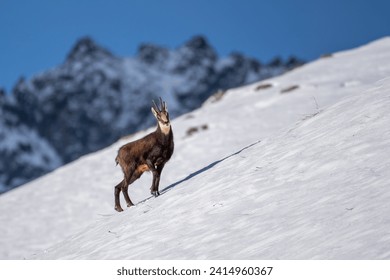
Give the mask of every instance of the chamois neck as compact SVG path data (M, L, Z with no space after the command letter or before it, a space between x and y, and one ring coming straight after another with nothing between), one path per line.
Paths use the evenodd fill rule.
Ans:
M157 128L156 131L163 134L163 135L168 136L170 134L171 130L171 125L169 124L168 126L164 125L162 125L158 122Z

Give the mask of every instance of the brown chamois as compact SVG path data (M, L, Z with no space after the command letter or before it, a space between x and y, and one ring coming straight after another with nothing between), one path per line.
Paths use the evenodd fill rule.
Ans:
M119 184L115 186L115 209L119 212L123 211L120 204L119 194L122 191L128 207L133 206L133 204L128 194L128 186L138 179L146 171L152 171L153 177L151 188L151 194L156 197L160 194L159 189L160 176L165 164L171 157L173 153L174 147L173 135L166 103L160 97L161 111L154 101L151 110L157 120L157 129L153 132L140 139L126 144L119 149L118 154L115 160L121 167L124 174L124 178Z

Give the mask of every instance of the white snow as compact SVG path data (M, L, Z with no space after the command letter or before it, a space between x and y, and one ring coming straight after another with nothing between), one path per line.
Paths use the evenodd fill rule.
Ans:
M202 108L174 120L175 153L163 172L160 185L163 194L155 199L150 196L151 175L147 174L130 186L130 196L137 205L120 213L114 211L113 187L121 180L122 174L114 162L117 149L125 143L140 137L154 128L133 135L101 151L84 157L26 185L0 196L0 259L34 258L39 259L390 259L390 253L390 172L390 115L390 38L385 38L357 49L338 53L329 58L323 58L279 77L226 92L218 102L206 102ZM186 134L189 128L207 125L207 129L200 129L192 135ZM295 90L281 94L281 90L296 86ZM258 89L259 85L272 84L268 89Z

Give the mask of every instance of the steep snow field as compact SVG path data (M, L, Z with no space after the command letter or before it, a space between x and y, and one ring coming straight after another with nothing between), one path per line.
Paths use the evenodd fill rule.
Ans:
M114 211L113 188L122 178L121 170L114 163L117 149L126 142L138 138L154 129L138 133L103 150L84 157L24 186L0 196L0 258L7 259L257 259L390 259L390 172L390 115L390 38L385 38L358 49L337 53L309 64L279 77L241 88L233 89L220 96L209 99L202 108L174 120L175 153L163 172L160 185L163 194L157 198L150 198L151 174L146 174L130 187L130 196L137 205L120 213Z

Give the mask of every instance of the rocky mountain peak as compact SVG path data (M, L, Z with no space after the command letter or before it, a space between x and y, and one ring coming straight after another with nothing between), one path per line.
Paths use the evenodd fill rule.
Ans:
M111 57L113 57L112 53L110 52L106 49L100 46L91 38L87 36L79 39L71 50L67 57L66 61L71 61L78 60L82 59L86 57L99 58L106 56Z
M187 41L181 49L189 50L194 53L197 58L204 57L206 57L210 59L215 60L217 59L217 54L215 50L209 43L205 37L198 35L193 37L188 41Z
M190 65L193 70L197 67L208 68L212 68L218 58L216 51L214 49L203 36L195 36L188 41L182 46L177 49L176 52L180 58L179 57L178 62L174 70L175 73L183 73L188 71Z
M211 45L210 45L205 37L200 35L198 35L193 37L184 45L192 49L212 49Z
M138 55L137 55L140 60L148 64L152 64L165 60L168 56L168 50L162 47L152 44L141 44L138 50Z

